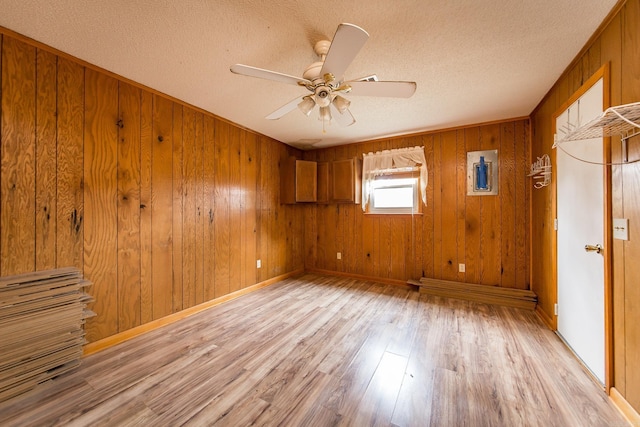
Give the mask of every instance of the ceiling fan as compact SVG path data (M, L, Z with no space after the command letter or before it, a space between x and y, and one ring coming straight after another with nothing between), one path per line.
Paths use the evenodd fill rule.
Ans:
M267 116L266 119L277 120L297 108L308 117L317 104L319 108L319 120L323 120L323 126L334 118L342 126L352 125L356 121L349 110L350 102L343 94L368 96L408 98L416 91L416 83L405 81L377 81L376 75L356 80L344 81L344 73L367 40L369 35L365 30L353 24L343 23L338 26L332 42L321 40L315 44L314 50L321 60L310 64L305 70L302 78L241 64L235 64L230 69L232 73L302 86L312 93L294 99Z

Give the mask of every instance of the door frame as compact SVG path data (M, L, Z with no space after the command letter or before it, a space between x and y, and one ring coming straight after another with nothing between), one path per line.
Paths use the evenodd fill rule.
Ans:
M605 367L604 372L604 390L608 393L612 386L613 372L613 327L612 264L613 241L612 230L612 177L611 166L604 166L603 171L603 178L604 234L603 239L604 249L603 253L604 263L604 352ZM558 117L585 93L597 82L603 78L603 111L610 107L610 65L608 61L603 65L574 93L551 116L553 133L555 133L555 124ZM557 304L558 300L557 243L557 230L554 229L552 235L552 254L554 297L553 305ZM552 189L551 204L553 218L557 218L557 177L553 172L551 185ZM611 162L611 137L603 137L603 161L607 164ZM552 171L557 170L556 150L552 149L550 156L552 167ZM553 313L553 329L557 334L557 314Z

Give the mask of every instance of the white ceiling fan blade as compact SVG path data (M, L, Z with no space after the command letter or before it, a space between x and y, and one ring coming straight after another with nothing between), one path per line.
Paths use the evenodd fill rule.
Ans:
M414 94L417 86L415 82L397 81L350 81L344 83L352 88L348 95L367 96L390 97L409 98Z
M230 71L236 74L265 79L288 84L300 85L299 84L307 85L312 83L308 80L302 78L289 75L246 65L240 64L235 64L230 69Z
M319 76L323 76L327 73L331 73L340 82L346 70L367 40L369 35L366 31L356 25L344 23L339 25L330 46Z
M280 118L297 108L298 104L302 101L300 97L297 97L291 101L283 106L279 108L264 118L271 120L276 120Z
M355 119L349 110L350 109L346 109L343 114L335 107L333 103L330 104L332 112L332 118L340 125L344 127L350 126L355 123Z

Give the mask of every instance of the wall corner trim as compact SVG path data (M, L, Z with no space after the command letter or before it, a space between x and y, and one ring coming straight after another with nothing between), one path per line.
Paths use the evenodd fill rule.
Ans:
M556 321L551 317L542 309L540 305L536 305L535 312L541 320L547 327L553 331L556 331L557 329Z

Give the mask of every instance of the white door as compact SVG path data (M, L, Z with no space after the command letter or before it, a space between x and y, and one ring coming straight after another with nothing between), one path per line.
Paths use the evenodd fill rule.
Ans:
M598 163L603 163L603 142L601 138L562 143L556 150L557 205L557 218L558 222L557 243L558 333L599 380L604 384L605 360L604 287L604 260L602 254L594 251L586 251L585 246L604 245L604 166L585 163L570 157L567 152L576 157ZM586 123L603 112L603 84L601 79L577 101L556 119L556 131L558 139L569 127Z

